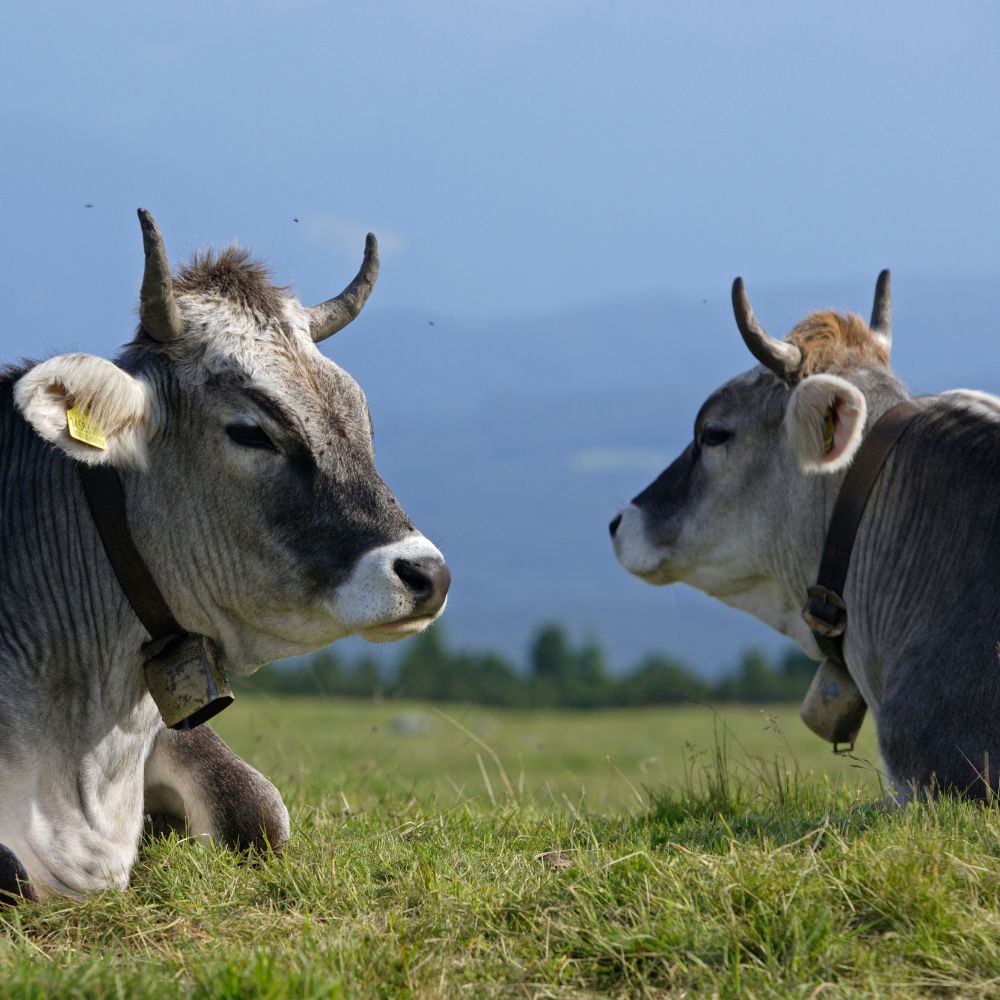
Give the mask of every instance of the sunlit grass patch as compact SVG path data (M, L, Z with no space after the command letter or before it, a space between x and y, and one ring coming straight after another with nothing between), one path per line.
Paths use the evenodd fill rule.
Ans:
M272 771L292 802L293 838L281 858L241 859L209 845L173 835L146 840L128 893L108 892L77 902L56 900L7 912L0 943L5 995L39 997L609 996L1000 996L1000 812L950 799L887 811L879 799L877 775L850 762L817 758L834 767L820 773L795 754L795 736L769 731L759 712L742 718L699 716L700 736L673 710L658 720L666 741L679 741L678 759L669 781L641 773L637 764L652 754L642 721L621 713L514 717L492 712L486 726L471 712L449 719L410 705L437 722L422 737L400 733L360 748L316 739L326 761L308 755L302 780ZM390 724L392 707L330 706L356 714L340 733L345 740ZM263 729L239 748L260 766L299 767L272 746L256 755ZM522 757L526 734L549 741L550 771L544 776ZM278 742L298 739L308 747L307 714L291 714L291 731L277 718ZM553 746L573 750L570 769ZM421 740L410 764L402 750Z

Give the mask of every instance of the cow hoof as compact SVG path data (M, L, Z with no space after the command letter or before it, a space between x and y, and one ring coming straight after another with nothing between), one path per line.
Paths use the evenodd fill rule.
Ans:
M0 843L0 907L4 907L14 905L23 901L37 902L37 896L31 884L26 871L14 853Z
M253 859L272 854L279 855L287 843L290 833L287 809L276 792L272 801L260 803L259 808L240 817L231 816L221 832L220 840L229 849Z

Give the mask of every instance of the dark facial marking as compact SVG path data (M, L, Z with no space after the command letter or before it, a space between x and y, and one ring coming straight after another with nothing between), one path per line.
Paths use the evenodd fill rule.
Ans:
M671 510L686 498L689 491L692 472L699 456L699 450L695 444L690 444L678 458L632 501L637 507L646 507L656 510Z

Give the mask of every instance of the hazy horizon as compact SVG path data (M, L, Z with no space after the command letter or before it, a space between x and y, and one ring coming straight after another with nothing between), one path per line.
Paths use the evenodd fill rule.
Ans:
M613 564L604 526L617 505L641 489L657 456L672 457L688 433L695 403L748 364L729 312L729 284L740 273L765 324L779 335L810 309L831 305L867 313L877 271L893 268L898 372L919 392L966 384L1000 389L991 291L1000 276L1000 111L1000 7L980 0L953 11L929 2L875 6L853 0L823 10L783 0L765 7L725 2L691 6L588 0L433 0L425 4L331 5L314 0L178 3L165 6L54 4L8 10L0 46L0 117L9 150L0 163L3 197L0 283L7 311L0 333L2 361L79 349L108 356L131 336L143 260L135 208L154 212L175 263L201 247L239 241L262 257L311 304L339 291L356 271L368 229L380 236L383 272L365 315L323 349L356 375L372 401L382 471L420 526L456 556L449 629L455 638L519 642L538 597L490 617L490 606L539 578L579 633L593 620L619 660L657 634L692 626L682 648L694 654L700 628L704 666L724 667L747 642L778 643L772 632L686 591L644 588ZM488 576L497 540L455 501L467 493L531 530L501 550L511 561L501 581ZM505 408L534 422L503 420ZM577 491L578 510L558 506Z

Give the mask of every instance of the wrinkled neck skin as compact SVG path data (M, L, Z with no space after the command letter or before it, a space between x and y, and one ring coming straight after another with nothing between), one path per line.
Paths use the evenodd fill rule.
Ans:
M77 463L46 444L11 407L2 414L8 430L3 443L0 483L3 487L4 587L12 597L3 600L4 618L0 638L0 656L27 654L26 659L36 663L79 664L81 674L106 677L114 664L115 680L107 685L108 713L121 718L130 708L122 700L140 701L144 696L142 645L151 638L134 613L106 555L83 493ZM180 565L173 555L178 541L164 525L173 521L184 535L196 532L205 515L191 509L183 489L176 489L169 516L165 518L155 481L148 472L122 468L118 473L125 491L129 531L179 623L190 631L210 636L234 652L238 662L256 665L299 650L297 642L274 640L255 645L242 636L232 614L211 598L206 579ZM207 551L205 562L217 569L204 575L213 581L219 569ZM151 449L150 468L157 468L155 447ZM122 677L135 678L135 685L123 684Z
M245 675L273 660L306 653L343 636L325 634L322 621L311 622L299 609L262 601L254 611L248 614L246 596L239 593L239 584L245 582L245 573L233 556L253 549L254 511L248 510L246 523L208 527L206 513L213 509L202 505L196 487L187 494L180 475L170 503L170 517L163 517L164 492L143 473L128 471L121 476L126 495L131 534L176 620L188 632L207 636L216 643L227 671ZM282 568L275 564L270 579L281 578ZM152 465L157 460L155 441L150 449ZM246 529L246 537L241 537L241 527Z
M914 681L914 664L936 679L924 702L935 716L934 727L945 732L946 702L961 703L953 719L956 732L996 733L996 676L1000 619L993 581L1000 536L996 483L1000 475L997 441L1000 430L1000 405L996 397L966 390L955 390L920 399L921 414L889 455L862 518L843 595L849 611L849 626L845 633L845 654L852 676L877 719L886 700L906 701L900 685L918 689L923 680ZM973 713L989 719L974 722Z
M147 636L123 595L104 552L84 500L75 464L41 440L13 409L8 385L0 384L0 680L0 841L16 854L33 878L64 893L78 893L112 884L125 885L142 825L143 766L158 727L158 714L143 681L140 649ZM59 830L74 830L74 837L59 837Z
M191 633L208 636L218 645L226 670L244 675L273 660L306 653L343 636L329 633L328 616L316 615L314 620L295 606L281 607L272 600L261 599L256 607L248 608L246 571L239 562L256 551L266 533L254 497L248 495L244 518L212 517L222 504L231 507L231 497L215 496L197 448L185 448L173 432L179 420L191 420L185 409L189 404L162 368L147 364L140 376L151 383L156 404L155 431L149 443L149 466L155 473L123 468L119 473L126 494L129 528L137 547L179 625ZM268 598L275 592L294 594L297 574L290 555L283 564L270 553Z
M674 567L672 574L677 581L688 584L731 607L749 614L796 642L806 655L820 660L821 653L801 615L807 589L815 580L827 525L841 477L814 476L801 479L796 490L768 491L767 497L757 496L751 501L758 515L740 523L738 537L732 538L729 529L717 533L716 543L694 565ZM780 477L779 469L772 465L760 469L759 481L772 481Z
M799 550L777 544L772 547L759 576L740 582L733 591L708 592L726 605L750 614L795 642L805 655L818 660L822 659L822 654L810 630L802 618L806 589L813 584L818 566L822 544L822 537ZM819 521L807 527L811 534L823 536ZM824 504L828 497L821 496L819 501Z
M48 664L77 664L80 680L99 687L111 710L126 715L143 697L141 646L149 637L129 605L109 563L84 498L76 464L37 437L19 416L6 407L2 417L6 432L0 440L0 532L4 554L0 587L3 628L0 632L0 659L29 666L36 677L44 677ZM74 712L86 710L83 704L74 707Z

